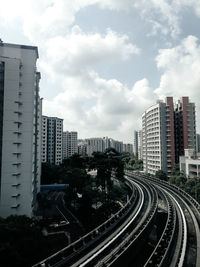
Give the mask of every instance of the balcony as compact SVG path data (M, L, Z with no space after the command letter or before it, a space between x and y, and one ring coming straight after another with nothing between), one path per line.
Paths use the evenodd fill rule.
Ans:
M11 175L17 177L21 175L21 173L14 173Z
M12 186L17 188L18 187L22 184L18 183L16 184L12 184Z
M18 198L20 195L20 193L18 193L11 196L14 198Z
M12 209L16 209L19 208L20 204L15 204L11 206Z

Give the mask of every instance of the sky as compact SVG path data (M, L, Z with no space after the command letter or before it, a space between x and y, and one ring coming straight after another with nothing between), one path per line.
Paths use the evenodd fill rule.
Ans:
M196 103L197 129L199 133L200 126L200 0L82 0L6 0L0 0L0 37L4 42L37 46L39 51L38 69L41 73L40 94L43 99L43 115L58 117L64 119L64 131L78 131L78 138L101 137L107 136L128 143L133 143L133 131L141 129L141 115L147 108L155 103L157 99L163 99L167 96L173 96L175 101L182 96L189 96L191 101Z

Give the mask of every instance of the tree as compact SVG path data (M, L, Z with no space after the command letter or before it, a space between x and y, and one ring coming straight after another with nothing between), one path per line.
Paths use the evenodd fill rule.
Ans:
M161 180L167 181L168 179L167 175L163 170L160 170L156 171L155 177Z

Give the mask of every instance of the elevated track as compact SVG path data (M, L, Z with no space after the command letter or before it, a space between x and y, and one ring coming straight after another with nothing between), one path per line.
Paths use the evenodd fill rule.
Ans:
M129 200L123 208L101 225L75 242L64 248L53 255L33 266L35 267L80 266L89 266L133 266L133 265L149 267L159 266L182 267L200 267L200 234L199 230L200 224L200 205L190 196L181 189L166 182L138 173L127 171L125 176L127 185L131 188L132 194ZM160 208L157 206L160 200L165 207L162 212L166 215L160 235L156 235L156 239L151 244L149 251L147 255L143 253L143 248L159 226L158 221Z

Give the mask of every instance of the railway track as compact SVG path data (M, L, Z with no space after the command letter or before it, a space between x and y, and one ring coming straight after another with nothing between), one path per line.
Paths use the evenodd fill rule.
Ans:
M166 182L145 175L126 171L126 184L131 188L132 192L130 199L125 206L108 220L98 227L72 244L37 264L34 267L70 266L75 267L93 266L100 267L110 266L114 267L121 266L136 266L155 267L153 266L163 267L167 266L174 267L200 267L200 235L199 231L200 223L200 205L190 196L181 189ZM159 211L158 204L159 200L163 202L166 209L162 212L166 214L161 235L157 236L156 240L150 249L147 255L140 261L145 242L149 242L151 233L158 227L158 223Z
M147 195L143 191L140 186L131 181L127 179L127 185L132 189L132 194L129 200L124 207L105 222L75 242L64 248L53 255L42 261L33 266L35 267L58 266L79 266L80 264L84 264L81 266L89 266L89 265L99 261L99 259L114 244L119 243L119 237L126 234L125 229L129 229L133 224L137 226L136 218L138 221L138 216L141 210L143 211L145 207L147 202Z
M173 222L177 221L177 231L170 235L173 238L171 244L168 248L160 244L156 247L151 259L148 260L146 266L168 266L166 265L175 266L200 266L200 234L199 230L200 224L200 206L192 197L182 190L175 186L171 185L167 182L163 181L144 175L140 174L129 173L128 176L135 180L143 180L147 182L152 184L159 191L166 196L171 201L173 206L176 211L173 217ZM155 259L162 259L159 264L155 265L155 262L151 260L154 259L154 255L156 255ZM161 255L164 251L165 249L165 254ZM163 241L167 238L162 238Z

